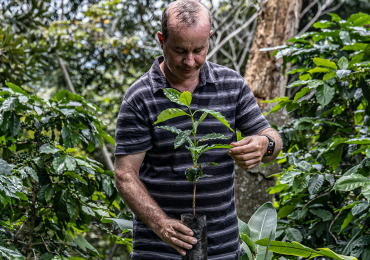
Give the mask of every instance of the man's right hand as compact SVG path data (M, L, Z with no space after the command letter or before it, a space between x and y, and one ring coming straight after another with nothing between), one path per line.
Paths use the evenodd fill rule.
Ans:
M196 238L193 237L194 234L192 230L179 221L174 219L165 219L160 222L158 227L155 233L166 243L171 246L179 252L183 256L187 255L184 249L191 249L193 244L196 244L197 242Z

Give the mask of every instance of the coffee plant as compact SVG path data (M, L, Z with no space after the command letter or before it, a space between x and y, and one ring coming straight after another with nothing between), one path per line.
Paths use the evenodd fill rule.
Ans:
M131 245L130 239L115 234L114 229L119 229L115 223L113 228L104 223L113 222L107 218L128 218L127 213L120 213L125 206L115 189L113 172L103 170L100 163L86 156L86 152L93 152L96 146L102 145L103 138L114 145L114 140L102 130L103 123L95 116L100 110L80 96L64 91L58 92L51 100L45 101L35 95L30 95L19 87L8 82L7 87L0 90L0 150L1 154L0 165L0 258L5 259L88 259L105 258L83 236L93 227L109 234L116 243Z
M198 164L199 157L205 152L212 149L227 148L231 148L234 146L224 144L200 145L201 142L209 140L222 139L228 139L228 137L218 133L210 133L205 135L198 140L196 138L197 129L200 124L207 116L209 114L213 116L225 125L229 130L234 131L224 117L218 112L208 109L200 109L193 112L191 111L190 106L192 100L192 96L190 92L186 91L182 93L175 89L168 88L163 90L166 97L173 102L187 107L189 111L189 114L181 109L175 108L170 108L161 112L157 119L156 124L166 121L166 120L180 116L189 116L191 120L193 129L187 130L183 130L170 126L158 126L157 128L163 129L171 132L178 135L177 136L174 142L174 148L176 149L182 145L187 141L189 145L184 147L190 151L193 162L193 167L185 169L185 176L190 182L194 183L193 196L193 212L194 218L196 217L195 210L195 204L196 184L200 178L211 177L210 175L203 174L203 166L210 165L218 166L218 163L212 162ZM202 112L201 118L197 121L194 120L194 115L198 112ZM191 133L193 139L190 138Z
M275 175L278 179L276 186L270 189L270 193L278 193L278 220L277 238L300 242L305 245L316 248L327 247L344 255L351 255L362 260L370 260L370 178L370 135L369 131L370 121L370 18L368 14L359 13L353 15L346 21L331 13L332 21L321 21L314 24L316 31L288 40L288 44L275 51L276 58L283 58L283 66L290 62L297 67L288 73L293 77L299 75L299 79L288 85L287 88L295 88L295 94L293 98L285 97L277 98L269 102L279 102L270 112L272 113L284 108L292 117L292 121L279 130L284 142L283 155L278 158L279 163L283 163L283 171ZM314 259L328 259L321 256Z

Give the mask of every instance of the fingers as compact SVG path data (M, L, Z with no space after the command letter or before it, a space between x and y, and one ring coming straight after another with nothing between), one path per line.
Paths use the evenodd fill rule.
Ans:
M256 151L260 151L262 148L262 146L258 143L253 141L245 145L232 148L230 148L228 152L230 155L233 154L240 154L251 153Z
M244 169L251 169L259 165L259 164L261 160L257 159L253 159L255 160L243 161L235 161L238 166Z
M180 222L178 222L173 226L174 228L175 229L183 233L184 234L186 234L190 236L193 236L194 234L192 230Z
M246 145L250 143L253 139L250 137L246 137L241 140L240 141L231 143L231 145L233 145L235 147Z
M166 223L165 227L161 232L161 237L165 243L166 243L171 246L176 250L182 255L186 255L186 251L183 249L190 249L192 248L192 244L196 244L197 240L193 237L192 238L193 232L193 231L189 228L184 225L179 221L171 219L170 219L166 221Z

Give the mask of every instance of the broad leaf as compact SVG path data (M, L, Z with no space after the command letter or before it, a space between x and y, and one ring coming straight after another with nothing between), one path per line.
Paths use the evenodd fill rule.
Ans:
M106 218L113 221L117 223L121 230L126 230L126 229L128 230L133 229L133 222L128 220L123 219L111 218Z
M18 86L17 86L10 82L6 82L5 84L14 92L17 93L21 93L23 95L28 97L27 91L26 93L22 88L21 88Z
M250 230L247 224L238 218L238 223L239 233L243 233L249 236L250 236Z
M200 138L198 142L201 142L213 139L228 139L230 138L223 135L224 134L216 133L210 133L212 134L207 134L204 136Z
M0 159L0 175L10 175L12 170L12 168L7 162L2 159Z
M310 212L315 215L319 217L324 221L327 221L332 219L333 217L332 213L326 210L320 209L309 209Z
M98 253L94 247L82 236L79 233L74 239L74 241L85 253L87 248L88 249L89 249L97 253Z
M205 109L201 109L196 111L196 112L199 111L207 112L207 113L212 115L213 116L221 122L233 132L235 131L230 127L230 125L222 114L213 110Z
M316 97L319 104L320 103L323 107L327 105L328 105L334 96L335 92L335 90L334 88L329 86L328 84L324 83L324 84L317 87Z
M256 247L254 243L251 238L247 235L243 233L240 233L240 237L248 246L251 252L253 252L253 255L255 251L256 253Z
M290 241L302 242L303 238L302 234L298 229L294 228L287 228L285 231L285 232L287 236Z
M322 66L334 69L338 70L336 69L338 69L336 64L333 62L327 59L318 58L314 58L312 59L315 64L319 66Z
M184 104L183 103L179 101L179 98L181 94L182 93L177 90L172 88L167 88L163 89L163 91L166 97L173 102L178 104L181 105L186 105Z
M355 188L363 186L370 183L370 179L359 174L351 174L351 175L340 177L342 178L338 179L334 186L334 190L349 191L354 190Z
M336 73L337 76L341 79L346 77L350 75L351 73L351 71L349 70L337 70Z
M201 116L199 120L194 123L194 125L195 131L196 131L200 123L207 117L208 113L206 112L204 112Z
M191 134L192 130L187 130L185 131L181 131L177 136L175 139L174 144L174 148L176 149L182 145L189 136Z
M346 50L359 51L365 50L365 49L368 45L369 44L361 43L355 43L351 45L347 45L342 48L342 50Z
M308 71L308 72L312 74L313 73L319 73L328 72L331 70L328 68L316 67L312 69Z
M324 182L324 176L320 174L316 174L311 178L308 184L308 190L311 195L313 194L317 194L320 189L322 186Z
M177 127L167 126L159 126L155 128L158 128L163 129L169 131L173 133L178 134L182 132L182 130L175 128Z
M335 253L328 249L319 249L319 251L314 250L307 247L297 242L291 242L293 243L286 242L274 241L270 241L269 251L276 253L286 255L298 256L306 258L312 258L318 256L327 256L339 260L356 260L356 258L352 257L345 256L339 255ZM254 242L261 246L267 246L269 239L265 238Z
M179 96L179 100L180 102L188 107L190 107L191 102L192 100L192 96L190 92L186 91L185 91Z
M346 70L348 67L348 59L343 56L344 57L341 57L338 61L338 65L340 70Z
M53 162L53 166L57 173L61 173L64 171L74 171L74 170L76 166L76 161L74 158L67 155L62 155L62 156L54 158Z
M61 151L61 150L49 144L43 144L40 148L40 150L39 148L40 153L50 154L54 154Z
M249 221L248 225L250 229L250 237L253 241L258 240L264 238L268 238L272 231L274 239L277 225L277 214L275 209L271 202L267 202L260 207L253 215ZM266 250L258 246L257 247L257 256L255 260L264 259ZM269 254L268 259L271 259L272 255L273 254Z
M186 115L191 116L184 111L180 109L176 108L170 108L163 111L162 112L158 117L156 122L153 124L157 124L173 118Z

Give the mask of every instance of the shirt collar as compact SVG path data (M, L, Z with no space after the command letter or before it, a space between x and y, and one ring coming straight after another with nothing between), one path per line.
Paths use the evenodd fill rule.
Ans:
M152 85L152 89L153 93L155 93L159 90L165 88L169 88L171 87L169 83L162 72L160 68L160 63L164 62L164 57L162 56L158 56L160 57L157 57L149 71L150 81ZM203 86L207 83L216 83L217 81L215 77L213 68L209 65L208 61L206 61L200 70L200 79L199 86Z

